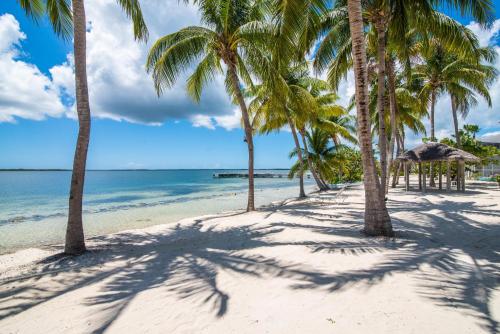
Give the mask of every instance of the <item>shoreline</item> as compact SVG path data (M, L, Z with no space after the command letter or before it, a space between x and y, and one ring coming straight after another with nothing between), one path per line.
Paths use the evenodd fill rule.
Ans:
M85 234L90 237L167 223L174 223L178 220L201 215L212 214L241 209L245 207L247 193L238 189L233 190L229 187L173 196L168 195L164 197L155 194L151 201L145 200L122 202L110 205L105 205L98 204L84 208L84 224ZM34 219L13 222L0 225L0 255L38 246L58 244L64 242L64 233L66 229L66 214L58 211L46 217L42 217L37 214ZM256 205L260 206L292 197L298 193L298 186L294 183L283 185L264 184L256 186ZM306 193L315 190L315 185L309 184L306 187ZM116 194L104 194L101 196L123 196L120 192ZM142 194L147 196L151 193L145 190ZM125 198L129 193L126 192L122 194ZM131 193L133 198L136 193Z
M111 232L107 232L90 235L86 238L90 240L93 238L125 232L135 231L157 226L176 224L186 219L194 219L203 218L207 216L222 216L228 213L234 213L236 212L245 213L244 209L225 210L198 215L181 217L177 219L173 219L167 216L167 221L163 222L158 219L165 219L165 217L156 217L148 215L147 210L159 207L165 208L169 205L174 204L185 204L190 202L189 198L182 201L176 201L172 203L160 204L145 207L133 208L132 209L138 211L140 216L143 212L145 216L135 221L140 222L152 222L144 226L140 226L132 227ZM54 242L56 243L48 243L24 247L15 248L11 251L2 251L0 248L0 265L1 263L1 257L16 254L16 253L31 250L38 250L63 249L63 243ZM288 201L299 200L299 198L293 196L263 204L257 206L257 210L264 208L269 208L282 205ZM264 191L285 191L296 192L295 187L277 187L279 188L261 189L255 193L259 194ZM219 198L227 197L231 192L218 194L203 199L215 201ZM309 196L318 192L315 186L308 186L305 193ZM131 209L122 209L110 212L111 214L123 213ZM57 215L57 218L67 219L66 217ZM239 193L240 196L246 196L246 193ZM336 191L335 188L330 191Z
M45 259L58 256L65 257L62 253L64 249L64 244L59 243L57 244L49 244L19 249L6 253L0 253L0 284L19 279L23 279L40 275L40 273L30 273L14 277L8 275L9 271L18 271L35 266ZM144 227L140 227L99 235L90 236L86 239L87 249L86 255L90 255L98 250L95 249L97 245L93 242L97 239L112 239L123 234L143 233L156 232L162 230L168 230L177 225L192 221L217 219L235 215L243 215L248 213L243 209L237 209L191 217L185 217L173 222L161 223ZM277 209L285 205L296 202L308 201L320 195L319 191L316 189L307 193L307 197L303 199L296 197L291 197L258 206L256 211ZM333 189L323 193L334 194L340 189Z

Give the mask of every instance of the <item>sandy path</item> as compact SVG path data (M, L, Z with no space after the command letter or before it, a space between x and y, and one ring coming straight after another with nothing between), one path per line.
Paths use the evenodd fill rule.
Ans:
M93 238L90 252L76 259L53 256L58 250L28 250L0 257L0 333L335 333L496 333L500 328L500 190L477 183L465 194L428 193L424 196L392 189L388 206L398 235L397 239L367 238L361 235L363 208L363 192L359 189L348 190L345 204L333 204L334 192L248 214L234 213L183 220L176 225L165 225Z

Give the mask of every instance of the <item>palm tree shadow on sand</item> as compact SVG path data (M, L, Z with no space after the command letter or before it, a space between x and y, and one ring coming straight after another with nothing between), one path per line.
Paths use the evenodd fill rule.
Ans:
M419 283L419 294L433 301L438 305L462 310L478 319L481 326L491 333L498 333L499 322L493 318L489 304L494 290L499 286L500 264L500 243L500 225L483 223L480 216L500 218L500 210L494 210L495 204L487 205L480 205L473 201L457 202L446 200L434 204L423 198L418 202L412 202L395 199L389 205L394 227L398 230L397 235L398 244L386 242L378 247L367 240L367 248L355 244L353 248L337 243L313 243L307 246L314 252L339 252L349 254L362 253L392 249L396 252L388 252L384 260L368 270L347 271L335 276L313 276L309 282L293 285L295 289L326 289L331 292L362 283L372 285L395 273L411 273ZM363 218L363 212L347 209L339 218L349 222L344 230L332 226L305 224L275 223L270 225L277 227L308 229L318 233L337 235L355 236L356 230L354 226L358 221L358 229ZM282 213L307 215L304 205L298 204L296 208L290 206L282 209ZM332 220L332 215L315 212L311 217L317 221ZM398 219L396 214L412 212L407 219ZM415 225L411 221L425 221L425 224ZM477 219L469 218L463 214L473 214Z
M397 273L410 273L418 282L418 293L437 305L459 309L477 318L478 323L491 333L498 332L498 323L492 316L489 304L493 291L498 285L499 261L494 241L500 238L500 226L482 223L464 216L462 212L486 215L500 216L500 210L486 210L473 202L459 203L448 201L435 204L424 201L415 203L400 200L391 202L390 210L395 218L402 212L413 211L408 220L394 218L394 225L400 232L397 239L365 238L359 232L362 220L362 211L345 210L341 217L321 212L325 204L306 206L301 202L280 207L280 213L286 215L310 215L312 223L302 224L279 222L241 226L205 225L206 220L198 220L191 224L178 225L163 234L122 233L114 236L93 238L96 247L84 256L77 258L56 256L40 263L41 270L34 275L19 280L0 282L0 319L9 317L72 291L101 282L99 293L84 300L85 305L98 307L99 321L92 333L102 333L116 320L127 306L139 293L152 289L161 288L181 299L189 299L196 305L207 305L217 318L229 311L230 296L218 282L218 273L223 270L240 275L249 275L263 279L278 277L293 280L292 289L318 289L330 293L361 285L374 286L387 276ZM370 268L332 273L323 272L297 262L285 261L248 252L259 248L281 246L307 247L312 252L338 252L342 254L360 256L366 253L385 252L384 259ZM278 237L283 229L300 229L319 234L346 237L345 240L328 242L311 240L289 242ZM411 224L414 219L425 220L426 224ZM50 280L50 289L45 281Z

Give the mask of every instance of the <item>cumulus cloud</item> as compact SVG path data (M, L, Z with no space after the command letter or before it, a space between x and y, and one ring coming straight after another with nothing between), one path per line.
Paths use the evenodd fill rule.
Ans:
M87 69L91 110L94 117L148 124L157 125L169 120L186 119L192 121L194 126L234 128L230 120L234 117L234 107L227 96L222 76L208 84L199 103L195 103L186 93L185 84L190 71L183 74L174 86L158 98L154 90L151 77L146 73L144 64L149 48L158 38L188 25L196 25L200 22L196 8L180 3L176 0L152 0L142 3L144 16L150 32L150 39L148 43L139 43L134 41L131 23L114 0L88 0L86 5L87 15ZM19 30L19 24L12 15L6 14L0 26L0 49L2 53L2 65L11 69L8 77L4 70L0 75L5 74L5 80L0 80L7 88L2 88L2 93L9 91L19 91L18 83L12 77L12 73L22 83L32 82L32 77L36 77L44 89L47 102L52 103L50 114L47 108L38 108L38 113L22 114L20 110L32 110L21 104L18 96L8 99L4 97L0 100L2 107L1 120L12 120L15 116L41 120L45 116L59 116L65 113L68 117L75 118L73 57L70 53L66 62L55 66L49 70L51 78L39 72L34 65L23 62L17 63L24 66L24 72L17 67L12 69L11 63L15 60L20 41L27 37ZM16 112L6 111L5 106L16 107ZM28 93L26 100L35 100ZM28 69L32 72L30 77L25 73ZM28 87L33 90L33 83Z
M86 6L88 23L87 42L88 71L89 91L93 116L149 124L160 124L170 119L187 119L192 121L194 126L213 128L217 123L214 117L232 114L233 107L225 91L222 78L217 78L206 87L199 104L195 103L186 93L185 86L189 71L182 75L174 86L158 98L154 90L151 77L145 71L144 66L148 50L157 38L189 25L199 24L199 18L196 9L174 0L155 0L142 2L143 11L150 33L150 40L147 44L134 41L131 22L122 12L115 0L90 0ZM73 85L65 80L68 70L73 67L70 61L52 73L54 80L68 92L74 91Z
M231 130L242 127L241 126L241 111L237 106L235 109L234 107L232 113L227 115L219 116L214 117L214 120L217 126L221 127L227 130Z
M193 102L185 91L185 81L190 72L184 74L175 85L160 98L156 96L151 79L144 69L145 59L150 46L159 37L188 25L199 24L197 9L174 0L151 0L142 2L144 15L150 31L150 39L147 44L134 42L131 24L114 0L88 0L86 5L88 22L87 43L88 75L92 113L95 117L149 124L160 124L169 120L188 119L195 126L213 129L219 126L229 130L240 127L241 115L237 107L232 104L226 94L222 78L218 78L208 85L199 104ZM74 98L73 58L69 53L67 61L50 68L50 76L44 74L34 65L22 60L21 42L28 37L20 30L19 24L11 14L4 14L0 19L0 121L14 121L16 117L35 119L62 116L75 117ZM496 80L490 89L494 108L489 108L482 100L463 122L477 124L485 130L497 125L500 100L500 81ZM436 108L436 128L444 135L450 135L451 116L449 98L444 96L438 100ZM500 20L496 20L489 30L481 29L477 23L472 22L468 27L478 35L481 45L495 44L500 32ZM339 104L346 106L354 92L354 81L352 70L338 88ZM500 70L500 56L494 65Z
M481 28L480 24L473 21L467 27L474 33L475 33L478 38L479 42L481 46L486 46L494 43L499 36L500 26L500 19L496 19L493 23L489 29L485 29Z
M489 142L493 142L500 143L500 131L492 131L494 132L490 132L486 133L479 137L480 140L482 141Z
M15 122L15 118L23 118L37 120L41 120L47 117L58 117L64 114L67 109L60 100L59 91L55 84L34 65L20 60L22 53L20 48L22 41L26 39L26 35L21 30L18 22L11 14L5 14L0 16L0 122Z

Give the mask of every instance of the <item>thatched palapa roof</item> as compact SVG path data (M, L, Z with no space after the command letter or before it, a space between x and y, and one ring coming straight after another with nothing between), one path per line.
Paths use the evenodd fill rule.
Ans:
M397 160L420 162L435 161L461 160L466 161L474 162L478 162L481 160L474 155L459 149L454 148L444 144L435 142L429 142L418 146L411 150L405 152L398 157L397 156Z

